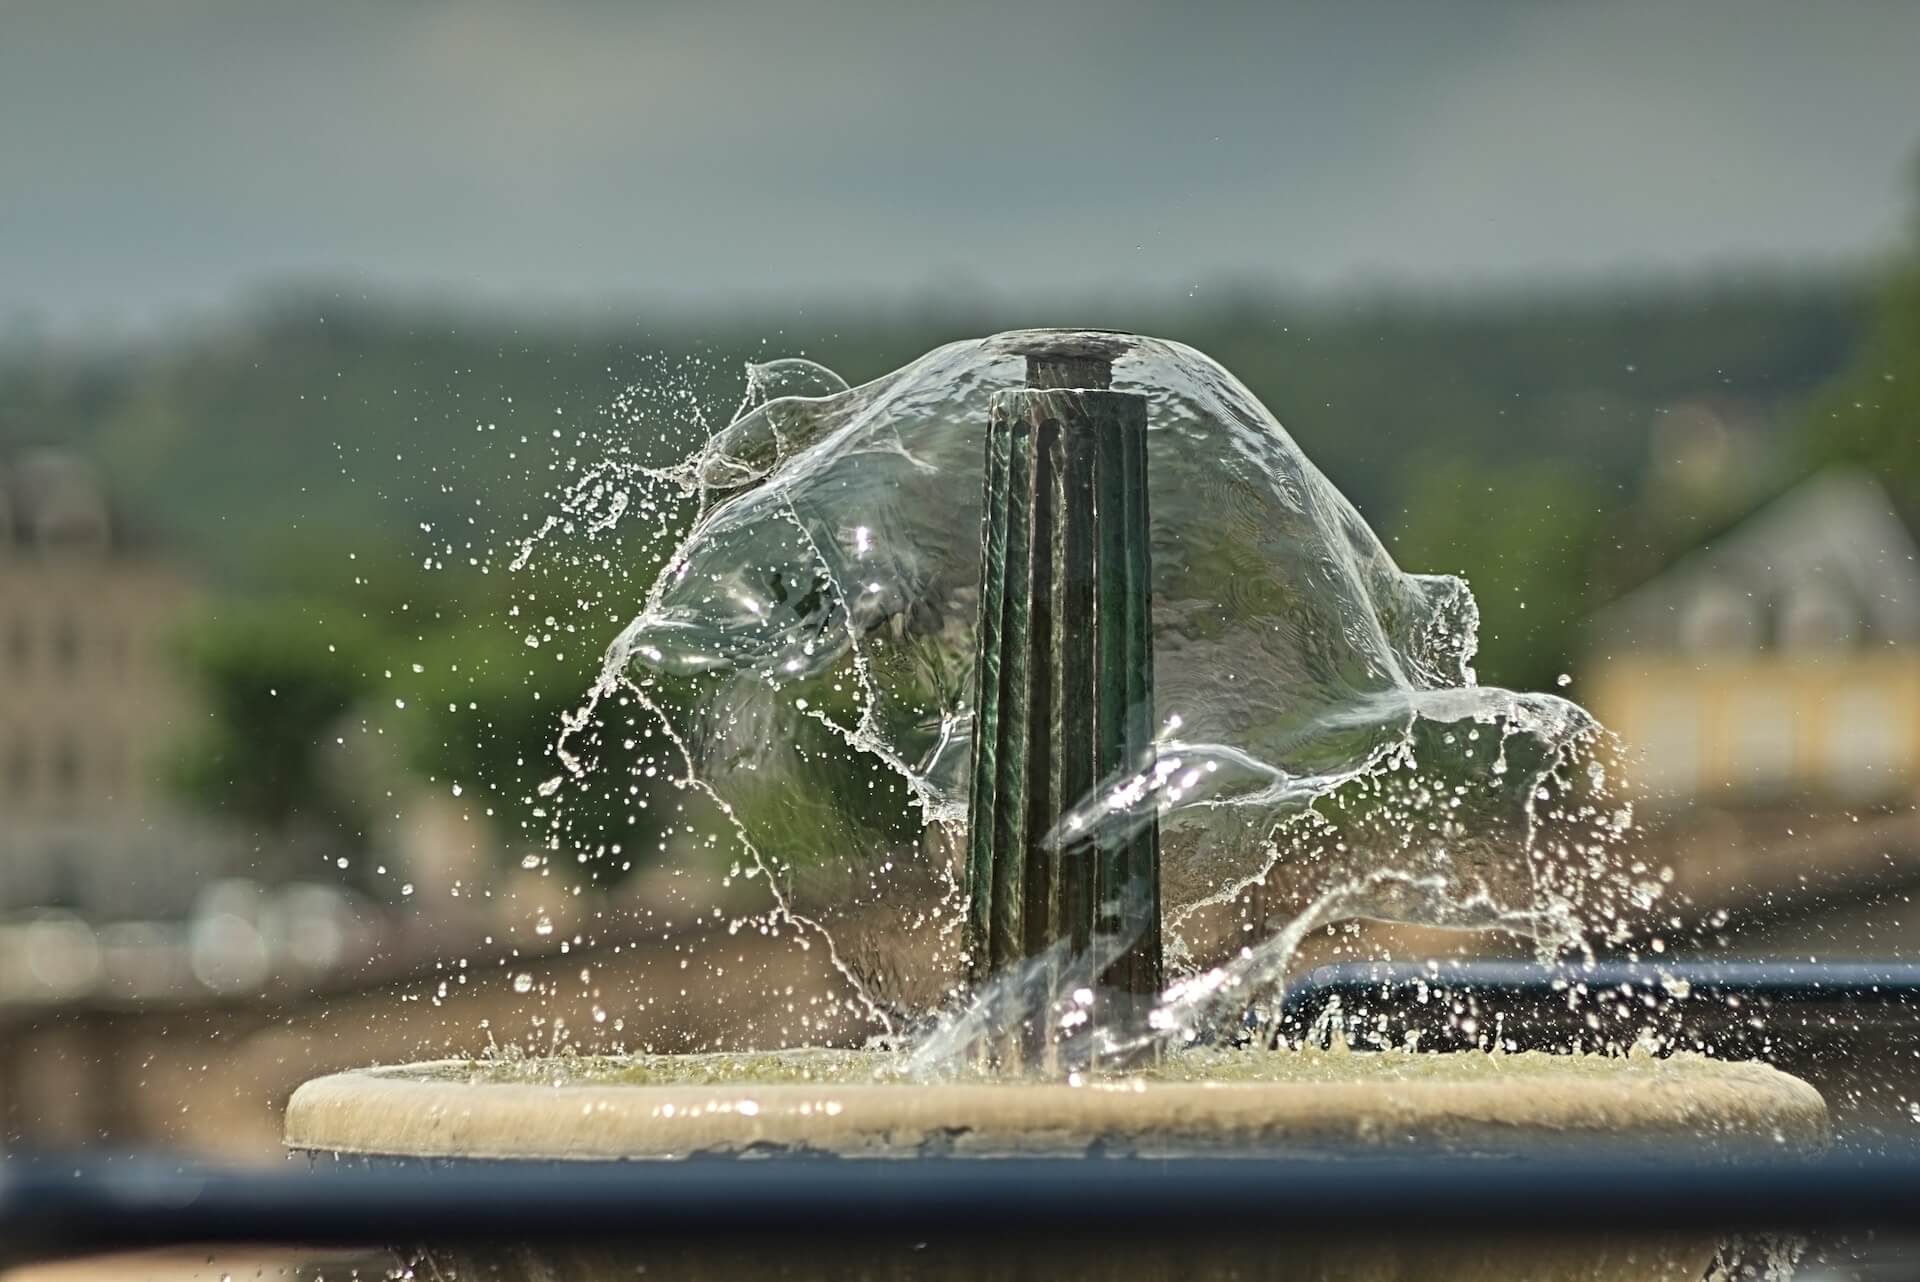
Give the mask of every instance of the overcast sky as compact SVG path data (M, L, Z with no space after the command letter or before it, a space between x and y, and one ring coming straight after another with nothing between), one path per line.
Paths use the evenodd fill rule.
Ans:
M60 328L143 321L218 304L280 279L326 277L392 292L434 290L510 301L712 305L960 288L994 294L1046 289L1174 291L1253 279L1300 286L1475 283L1826 259L1894 244L1906 215L1912 154L1920 143L1920 4L1739 0L1170 3L1023 0L500 3L429 0L0 0L0 316L30 314Z

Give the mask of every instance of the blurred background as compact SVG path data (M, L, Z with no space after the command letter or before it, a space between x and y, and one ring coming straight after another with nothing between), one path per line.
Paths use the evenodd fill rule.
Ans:
M569 3L0 3L0 1146L135 1145L272 1161L281 1102L299 1080L337 1066L506 1046L721 1046L744 1029L820 1037L793 1009L822 966L743 934L726 1002L677 975L739 895L664 787L556 834L540 804L555 735L664 550L638 527L607 564L562 556L507 572L581 471L609 449L669 462L732 412L748 361L804 354L860 383L946 340L1028 325L1106 325L1184 340L1245 380L1412 570L1464 573L1481 603L1483 681L1564 691L1597 712L1634 750L1645 863L1671 870L1676 932L1719 955L1919 957L1920 683L1920 7L1894 3L1002 4Z

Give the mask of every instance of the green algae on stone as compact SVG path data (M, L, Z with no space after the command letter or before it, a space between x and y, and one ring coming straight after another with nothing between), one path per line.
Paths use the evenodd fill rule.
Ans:
M1169 1052L1157 1061L1128 1070L1075 1074L1070 1083L1092 1085L1109 1082L1226 1083L1311 1083L1539 1081L1561 1078L1569 1083L1639 1073L1665 1080L1721 1073L1727 1064L1689 1051L1666 1057L1550 1054L1545 1052L1366 1052L1308 1047L1277 1049L1196 1047ZM896 1052L824 1048L777 1051L502 1058L439 1062L403 1071L422 1080L499 1084L670 1086L680 1085L881 1084L915 1085L930 1080L906 1075ZM1030 1085L1035 1080L968 1069L935 1079Z

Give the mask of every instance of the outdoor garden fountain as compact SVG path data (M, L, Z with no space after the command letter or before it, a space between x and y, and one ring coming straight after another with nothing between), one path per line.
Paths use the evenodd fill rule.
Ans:
M1311 1153L1353 1161L1415 1153L1518 1158L1555 1151L1797 1153L1824 1143L1825 1107L1811 1087L1763 1065L1639 1053L1608 1057L1505 1054L1491 1029L1480 1051L1444 1055L1276 1045L1266 1022L1294 949L1308 931L1351 916L1526 935L1547 952L1618 932L1658 888L1616 856L1627 818L1609 801L1595 726L1572 703L1479 687L1472 674L1474 605L1459 580L1402 574L1364 523L1243 386L1202 354L1162 340L1090 331L1027 331L950 345L858 389L797 365L680 468L636 479L687 493L700 513L561 740L560 759L581 776L596 712L614 698L654 710L659 681L692 683L706 712L699 727L664 726L682 786L709 797L776 898L768 918L835 943L792 865L804 852L874 848L860 805L812 805L824 773L877 762L907 791L926 839L863 870L883 898L896 865L926 864L900 894L948 883L943 944L909 953L950 997L904 1019L846 971L879 1036L864 1048L540 1061L447 1061L343 1074L307 1083L288 1107L287 1142L297 1151L379 1159L578 1161L751 1157L1166 1159ZM1557 1244L1502 1243L1414 1261L1386 1241L1232 1261L1232 1276L1700 1277L1713 1240L1621 1238L1599 1220ZM1272 877L1301 907L1286 928L1225 949L1201 940L1206 914ZM462 1276L625 1276L635 1261L597 1255L525 1258L468 1256ZM1079 1259L1062 1276L1207 1276L1205 1260ZM995 1244L971 1256L907 1259L877 1277L978 1277ZM718 1256L653 1261L693 1276L726 1275Z

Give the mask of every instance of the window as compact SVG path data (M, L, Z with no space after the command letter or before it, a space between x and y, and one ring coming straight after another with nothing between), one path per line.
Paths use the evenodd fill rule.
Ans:
M1723 583L1705 587L1681 607L1680 636L1683 647L1690 652L1707 654L1751 651L1758 648L1760 637L1753 606L1744 592Z
M1842 649L1857 643L1860 631L1858 612L1845 595L1824 584L1810 583L1793 588L1779 605L1777 622L1780 648L1790 651L1822 651Z
M77 743L70 737L64 736L57 743L52 762L52 783L55 793L63 800L71 800L78 794L83 774L82 755Z
M1771 792L1793 777L1795 763L1796 719L1790 690L1761 688L1736 691L1731 698L1726 724L1729 779L1736 787Z
M1699 699L1689 691L1663 691L1652 702L1639 736L1639 746L1644 754L1644 774L1648 786L1653 792L1670 795L1684 795L1692 792L1698 787L1702 741Z
M102 741L97 770L100 784L113 799L125 802L129 781L128 756L124 742L118 736Z
M32 656L32 634L28 618L16 615L7 623L5 647L7 666L12 672L23 673L30 668Z
M52 637L52 653L55 665L62 676L70 678L76 673L80 665L81 649L80 629L76 620L70 614L62 614L56 621Z
M5 755L4 774L6 793L11 800L23 802L31 797L34 786L35 762L31 744L23 737L12 737L7 744Z
M1913 713L1877 689L1862 685L1842 690L1826 704L1824 771L1828 784L1840 795L1861 796L1884 792L1906 776L1913 764L1907 739L1907 722Z

